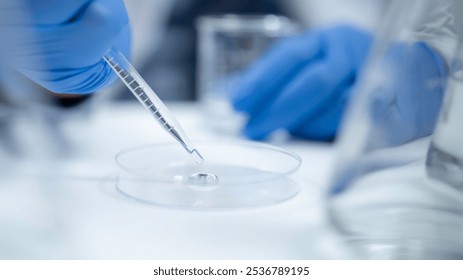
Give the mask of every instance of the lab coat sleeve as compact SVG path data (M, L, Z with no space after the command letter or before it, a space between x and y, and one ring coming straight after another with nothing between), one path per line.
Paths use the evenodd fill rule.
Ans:
M453 55L457 42L457 32L455 26L455 16L459 14L454 5L456 1L462 1L460 0L441 0L437 1L429 1L427 8L415 28L413 36L417 40L426 42L438 52L440 53L448 65Z

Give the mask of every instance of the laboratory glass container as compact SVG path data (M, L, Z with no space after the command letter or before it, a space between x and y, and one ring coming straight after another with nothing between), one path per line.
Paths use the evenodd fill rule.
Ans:
M444 103L428 154L427 159L427 172L429 176L453 186L463 192L463 93L463 43L461 37L450 67L451 70Z
M206 120L216 132L235 134L240 130L244 117L233 111L230 104L230 95L240 74L257 59L263 55L277 40L294 35L298 32L298 25L286 17L273 15L246 15L227 14L223 15L213 15L200 17L195 25L198 31L198 82L199 101L203 104Z
M328 213L334 227L359 258L374 259L462 259L463 253L463 192L446 183L426 174L426 156L441 104L447 77L444 69L445 65L439 67L421 66L424 60L433 61L432 47L423 45L423 31L430 14L436 10L434 1L414 1L391 1L391 5L377 31L377 36L347 110L337 142L338 155L336 168L333 173L330 191L327 197ZM456 86L449 85L450 92Z
M195 143L205 159L201 165L189 158L177 143L160 143L126 149L117 154L116 161L120 168L116 186L118 191L128 197L140 202L164 207L205 210L212 209L234 209L272 205L290 199L298 193L299 185L291 176L297 171L301 163L301 159L295 154L287 150L266 144L243 141L204 141Z

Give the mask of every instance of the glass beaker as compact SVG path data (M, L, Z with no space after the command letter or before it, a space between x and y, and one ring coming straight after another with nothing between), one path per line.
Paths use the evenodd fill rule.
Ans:
M463 127L462 123L463 119L463 41L460 39L454 58L451 65L451 71L445 98L443 106L428 154L426 165L426 169L429 176L436 179L453 186L463 191Z
M238 74L266 52L269 47L277 40L295 34L298 28L295 23L283 16L269 15L241 15L227 14L214 16L204 16L199 18L196 25L199 37L198 42L198 86L199 100L203 104L206 120L214 130L222 133L237 134L243 123L243 117L232 110L229 98L231 88L236 79Z
M458 259L463 257L463 218L463 193L445 184L427 177L425 170L425 160L430 141L429 135L433 132L439 111L445 84L446 74L444 61L430 46L418 41L414 32L426 17L435 4L431 1L394 1L381 24L373 47L348 109L338 141L339 154L328 200L328 210L332 223L360 258L379 259Z

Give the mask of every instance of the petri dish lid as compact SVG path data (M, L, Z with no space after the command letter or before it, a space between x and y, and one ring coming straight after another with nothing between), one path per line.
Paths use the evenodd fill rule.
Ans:
M265 144L246 141L218 142L206 141L195 143L198 150L203 156L205 160L202 164L195 163L192 159L178 143L162 143L129 148L118 153L116 157L116 162L121 169L116 186L119 191L126 195L139 201L162 206L186 208L234 208L260 206L268 205L286 200L295 195L299 189L296 183L290 179L289 175L297 171L301 163L300 157L293 153L281 148Z

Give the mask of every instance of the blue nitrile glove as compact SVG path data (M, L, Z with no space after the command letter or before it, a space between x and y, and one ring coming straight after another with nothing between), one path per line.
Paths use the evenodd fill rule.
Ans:
M372 88L370 108L373 124L373 130L370 136L371 148L400 145L411 140L426 136L433 132L442 101L446 76L446 66L441 56L423 42L401 43L393 44L386 54L384 60L379 63L379 74L381 78L377 87Z
M293 135L304 138L320 140L331 140L336 134L345 105L357 76L372 42L372 36L368 33L349 26L338 26L332 28L312 31L296 37L284 40L271 49L269 53L252 66L238 81L232 97L232 102L235 109L248 114L249 120L244 131L245 135L252 139L259 140L263 139L277 129L286 129Z
M14 69L51 91L58 93L89 93L99 89L115 77L110 68L104 61L102 55L111 47L115 47L127 55L130 48L130 32L128 18L123 0L22 0L23 8L18 11L17 6L9 4L7 0L0 0L4 9L0 11L0 16L7 16L7 20L0 21L4 25L0 27L3 38L8 38L8 46L1 50L8 50L8 63Z

